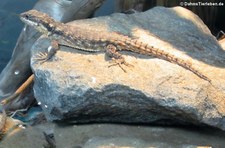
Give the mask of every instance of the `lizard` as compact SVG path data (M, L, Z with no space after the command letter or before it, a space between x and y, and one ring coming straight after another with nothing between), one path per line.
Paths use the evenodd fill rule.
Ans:
M72 26L56 21L48 15L42 12L35 10L30 10L20 14L20 19L26 24L32 26L37 30L48 37L52 42L52 46L49 46L47 56L42 60L46 61L50 59L56 52L59 48L59 45L71 47L72 48L89 52L98 52L103 51L109 56L113 59L115 59L116 63L120 66L122 64L129 65L125 60L123 56L118 51L125 50L145 55L152 56L165 60L169 62L174 63L192 72L198 76L198 77L211 83L211 79L206 76L194 68L191 63L180 58L176 57L172 54L163 50L154 47L146 43L144 43L139 40L122 34L117 32L103 32L99 30L95 29L91 31L84 28L78 26L76 27Z

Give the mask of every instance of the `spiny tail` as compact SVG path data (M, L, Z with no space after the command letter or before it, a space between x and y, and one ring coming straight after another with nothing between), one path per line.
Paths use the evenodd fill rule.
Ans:
M154 56L158 58L163 59L172 63L174 63L192 72L198 76L199 77L211 83L211 81L208 77L204 75L194 68L193 67L191 63L189 62L176 57L173 55L169 53L149 45L144 43L137 40L127 40L126 43L127 44L131 45L129 50L133 50L131 51L146 55Z

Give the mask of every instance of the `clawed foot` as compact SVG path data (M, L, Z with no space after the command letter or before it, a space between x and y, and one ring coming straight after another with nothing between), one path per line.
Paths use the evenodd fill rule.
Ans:
M116 45L115 47L113 44L110 44L106 46L106 54L113 59L111 61L112 64L107 67L110 67L118 65L125 73L127 71L121 66L123 65L131 67L133 67L133 65L127 63L122 55L118 52L117 51Z
M117 66L117 65L125 72L127 72L123 67L122 65L129 66L127 67L132 67L134 66L128 63L123 59L119 59L111 58L113 59L109 62L112 63L112 64L107 67Z
M57 41L55 40L54 39L51 43L51 46L48 47L47 52L42 52L38 53L34 59L35 60L40 62L41 64L45 62L46 61L50 60L56 53L59 49L59 46Z
M43 52L41 52L36 55L35 56L33 59L36 61L40 62L40 64L41 64L48 60L49 58L48 59L48 54Z

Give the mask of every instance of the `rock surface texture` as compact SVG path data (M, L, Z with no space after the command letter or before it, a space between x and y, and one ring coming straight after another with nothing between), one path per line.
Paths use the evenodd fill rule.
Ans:
M193 66L212 80L212 84L200 78L191 72L177 65L157 58L124 51L123 54L127 62L133 65L133 67L124 67L127 72L123 72L119 66L108 67L110 64L109 60L104 53L89 53L65 47L59 47L61 48L52 59L42 64L32 59L31 65L35 74L35 79L34 90L35 96L40 103L48 120L53 120L58 121L65 120L76 123L97 122L144 123L183 124L208 125L225 130L225 52L221 47L217 41L211 34L209 30L197 16L191 12L181 7L170 8L156 7L148 11L142 13L128 14L114 14L109 16L71 22L68 24L76 26L81 26L87 29L94 28L105 32L116 31L131 37L136 38L155 47L166 51L184 60L192 62ZM50 43L48 39L44 38L40 38L33 47L33 57L34 57L40 52L47 49Z

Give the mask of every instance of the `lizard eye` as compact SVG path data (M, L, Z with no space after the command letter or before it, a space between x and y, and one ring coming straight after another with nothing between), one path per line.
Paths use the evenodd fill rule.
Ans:
M26 14L25 17L27 19L30 17Z

